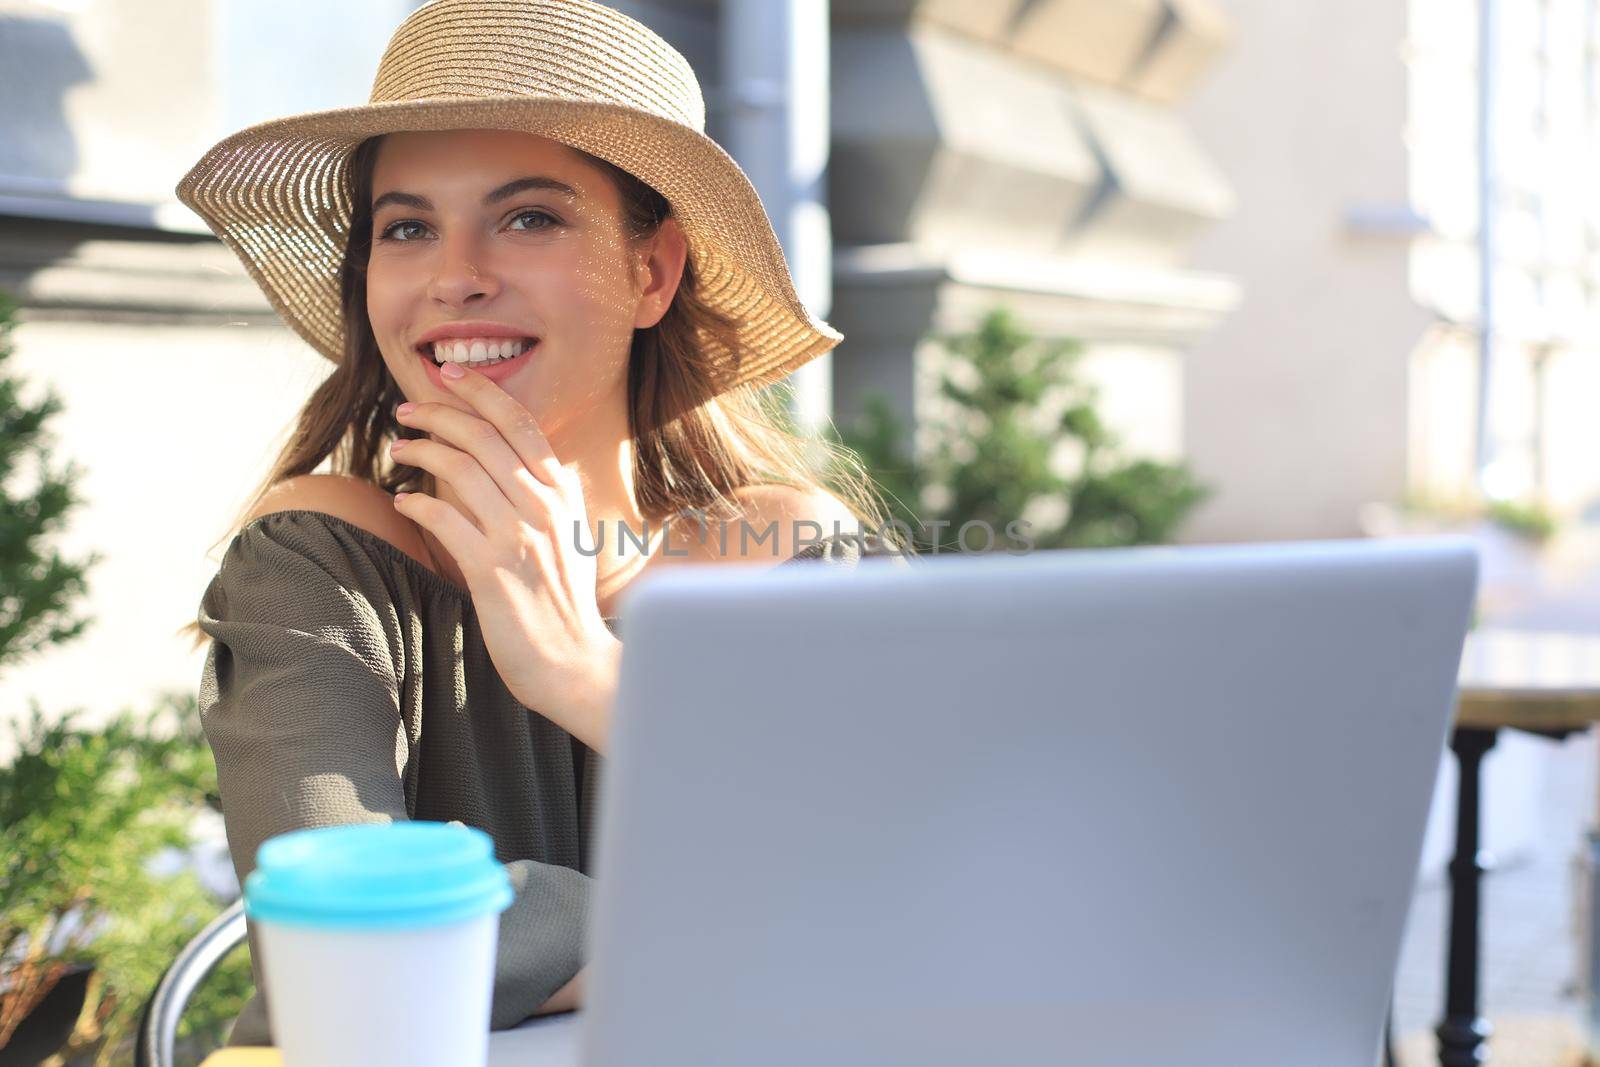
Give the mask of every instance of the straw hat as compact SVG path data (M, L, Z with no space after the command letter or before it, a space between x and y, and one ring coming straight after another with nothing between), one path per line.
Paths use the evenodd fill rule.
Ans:
M704 132L704 104L698 81L684 57L643 24L592 0L432 0L409 15L395 31L381 59L367 105L300 114L257 124L236 132L210 148L177 185L176 193L238 256L283 319L314 348L337 363L343 356L343 330L338 276L351 216L349 154L366 137L388 132L477 128L517 130L544 136L601 157L642 179L666 197L683 231L706 301L739 323L736 350L702 337L720 391L745 382L771 383L841 342L842 335L802 306L759 196L738 164Z

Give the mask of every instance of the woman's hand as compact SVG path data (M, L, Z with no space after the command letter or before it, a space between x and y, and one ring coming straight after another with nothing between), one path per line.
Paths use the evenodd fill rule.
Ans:
M604 753L622 645L601 617L596 598L597 557L579 552L577 537L590 538L580 482L575 472L561 465L529 410L481 373L466 367L463 377L442 379L479 414L475 416L443 403L419 403L397 420L426 431L432 438L411 439L392 452L396 461L419 466L450 486L472 514L421 492L396 495L396 509L431 533L446 548L466 579L487 650L503 681L518 701L557 723L597 752Z

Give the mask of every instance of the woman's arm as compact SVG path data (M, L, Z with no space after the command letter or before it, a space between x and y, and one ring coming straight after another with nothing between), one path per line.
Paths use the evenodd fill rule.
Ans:
M403 782L413 757L399 703L397 611L364 543L304 512L285 512L251 525L232 544L202 601L198 623L213 639L200 684L200 717L215 759L230 854L241 885L255 867L256 849L267 838L293 829L341 824L404 821L410 817ZM580 969L592 881L588 874L557 864L519 858L505 864L515 897L500 919L491 1027L512 1028L558 994ZM265 995L257 966L257 995ZM247 923L254 949L254 923Z
M602 757L608 755L613 704L618 686L622 648L622 643L614 638L600 656L577 679L568 700L553 708L546 709L529 703L522 695L512 692L520 702L555 722Z

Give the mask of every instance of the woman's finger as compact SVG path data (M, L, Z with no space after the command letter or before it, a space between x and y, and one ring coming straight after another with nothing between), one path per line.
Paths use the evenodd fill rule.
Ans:
M552 490L530 471L496 426L479 417L446 404L421 403L402 415L397 408L396 419L404 424L426 431L437 443L453 447L471 457L497 488L498 495L509 503L511 509L536 522L547 515L558 497L548 497ZM395 459L426 467L426 456L416 460L410 459L412 452L403 450ZM468 489L452 480L469 505L476 507L479 502L467 495ZM494 510L498 505L491 499L482 501L483 507L496 514L510 514Z
M471 577L476 561L488 558L488 542L484 534L453 505L428 494L412 492L396 495L395 506L398 511L431 533L444 547L466 576Z
M523 404L479 372L459 364L447 364L441 371L442 377L454 394L462 397L486 420L494 425L522 462L542 482L552 488L563 489L562 465L533 416ZM461 377L451 377L450 368L459 368L462 372Z
M427 437L395 440L391 445L391 455L395 462L418 467L433 474L436 481L448 482L471 512L471 517L482 531L510 528L522 519L522 515L475 456Z

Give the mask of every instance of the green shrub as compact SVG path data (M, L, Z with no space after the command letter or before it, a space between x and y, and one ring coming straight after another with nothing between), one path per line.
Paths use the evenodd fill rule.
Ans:
M176 953L225 906L172 851L193 848L196 818L208 815L207 795L216 792L215 765L199 728L195 696L177 693L169 704L142 715L126 710L99 727L78 725L78 711L48 720L34 701L27 719L12 724L16 748L0 778L0 966L9 984L0 992L0 1020L13 1026L69 966L84 962L95 965L82 1015L65 1051L68 1062L124 1063L145 1001ZM247 950L233 953L195 995L179 1033L204 1050L218 1046L251 989ZM176 872L159 873L163 861ZM0 1048L10 1033L0 1029Z
M1168 542L1191 510L1211 493L1184 466L1128 456L1097 414L1098 391L1073 372L1082 347L1075 341L1039 341L1022 331L1010 311L1000 307L987 314L973 333L938 336L958 373L945 372L938 387L951 412L923 427L933 441L919 462L910 455L907 433L881 392L864 398L862 417L842 428L832 428L827 436L860 456L896 518L908 526L921 545L925 530L941 552L959 548L958 532L965 521L984 521L994 533L994 550L1018 550L1018 542L1007 537L1006 528L1037 501L1055 502L1056 520L1021 532L1036 548L1107 547ZM1065 445L1078 456L1069 472L1061 471L1052 456ZM1042 426L1039 412L1059 408ZM979 534L968 543L981 549Z
M1559 524L1551 513L1541 505L1508 501L1492 501L1485 507L1486 516L1512 533L1537 542L1546 540L1556 532Z
M1494 500L1475 495L1444 496L1409 490L1402 499L1399 510L1404 515L1455 524L1467 524L1486 520L1513 534L1536 543L1543 542L1557 533L1562 524L1558 516L1538 500Z
M86 572L105 557L95 552L76 562L47 547L47 538L63 529L67 514L81 502L73 485L83 471L75 462L54 470L51 461L52 440L45 427L48 420L62 409L62 400L49 389L38 403L24 404L20 396L23 380L6 366L15 352L10 340L17 305L13 297L0 290L0 668L25 661L41 651L80 636L91 620L73 615L69 605L87 590Z

